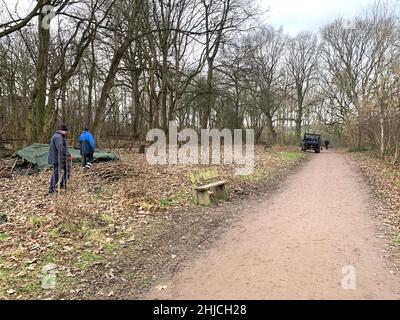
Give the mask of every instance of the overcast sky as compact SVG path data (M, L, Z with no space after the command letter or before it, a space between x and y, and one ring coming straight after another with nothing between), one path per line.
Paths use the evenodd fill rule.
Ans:
M285 32L295 35L301 31L318 31L322 26L340 16L350 18L370 4L374 3L374 0L260 0L264 9L269 9L268 15L270 24L278 27L283 25Z
M277 27L282 26L288 34L295 35L301 31L313 31L317 32L322 26L338 17L343 17L350 18L367 6L376 0L260 0L263 9L269 9L267 16L267 23ZM8 4L11 11L15 8L15 4L18 3L20 9L24 8L26 13L35 1L31 0L0 0L0 9L4 2ZM400 0L391 0L394 2L400 2Z

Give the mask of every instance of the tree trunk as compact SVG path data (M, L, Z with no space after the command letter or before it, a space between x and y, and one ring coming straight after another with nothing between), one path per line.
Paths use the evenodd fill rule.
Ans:
M381 159L384 159L385 157L385 137L384 118L385 111L384 108L384 104L382 101L380 104L379 116L380 128L380 155Z
M167 58L168 60L167 52L164 52L163 55L162 75L161 84L161 96L160 100L161 104L161 125L163 130L168 134L168 117L169 115L167 103L167 98L168 91L167 84L168 62Z
M96 59L94 45L94 36L91 42L91 65L89 77L88 98L88 103L86 113L86 122L85 126L90 127L92 123L92 113L93 97L93 93L94 79L96 67Z
M211 111L214 107L215 97L213 81L213 59L207 59L208 63L207 84L207 98L205 108L203 112L201 123L202 130L203 129L208 129L209 120L211 115Z
M302 107L299 106L298 112L296 120L296 137L297 143L299 143L300 144L302 140L302 121L303 111Z
M140 105L139 84L139 72L134 70L132 71L131 72L132 85L131 94L131 99L132 103L131 110L132 126L132 130L133 138L136 139L138 138L139 115Z
M94 122L92 128L92 132L94 132L95 136L99 141L101 132L105 118L105 114L107 106L108 99L110 95L111 90L114 85L115 77L117 73L119 65L126 51L133 41L133 38L127 37L123 43L116 51L113 58L106 78L102 88L101 94L95 116Z
M268 112L266 115L266 121L267 127L269 131L271 139L270 143L275 144L277 139L277 134L273 125L273 121L272 117Z
M25 134L28 143L39 140L42 129L46 124L46 100L47 80L50 39L50 28L42 28L45 14L38 14L38 27L39 45L36 69L37 76L35 82L31 101L31 105L28 111L25 127ZM48 0L46 4L51 4ZM32 126L35 125L35 128Z

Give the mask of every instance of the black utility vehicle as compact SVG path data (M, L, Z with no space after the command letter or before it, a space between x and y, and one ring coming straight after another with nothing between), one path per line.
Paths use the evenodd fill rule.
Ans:
M321 135L317 134L308 134L307 132L304 136L303 143L302 151L313 150L316 152L314 153L320 153L321 147Z

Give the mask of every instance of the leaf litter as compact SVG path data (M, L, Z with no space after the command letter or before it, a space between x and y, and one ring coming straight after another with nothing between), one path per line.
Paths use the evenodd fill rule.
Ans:
M218 218L220 203L211 209L195 207L192 203L190 172L209 169L209 167L192 165L154 166L147 163L144 155L119 149L120 161L96 163L90 172L74 165L67 191L58 195L49 195L47 191L51 172L47 171L28 176L5 175L0 178L0 215L5 217L0 226L0 298L8 299L18 294L18 298L36 298L43 299L60 297L74 298L89 292L94 296L115 297L119 290L107 291L97 274L102 274L110 281L120 281L148 285L151 278L147 273L153 272L147 263L155 259L159 262L172 260L178 261L179 252L173 250L178 238L180 244L188 244L196 240L196 247L201 247L209 229L216 228L222 222ZM267 180L276 181L280 179L277 173L286 171L296 165L286 154L299 152L294 148L274 148L267 151L260 147L255 148L255 173L249 177L235 177L233 165L217 166L219 173L228 183L231 200L243 198L258 190L260 181ZM52 290L41 289L42 268L57 265L57 287ZM122 262L118 259L126 250L139 253L135 263L128 261ZM188 221L198 228L191 228L188 232ZM166 246L159 250L161 241ZM131 272L126 275L128 266ZM95 295L103 290L103 294Z

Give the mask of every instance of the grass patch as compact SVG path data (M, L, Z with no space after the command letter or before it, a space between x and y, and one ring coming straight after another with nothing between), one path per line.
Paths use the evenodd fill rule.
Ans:
M91 202L97 205L100 201L101 203L102 198L100 193L95 193L91 195Z
M369 152L371 149L368 147L353 147L355 148L351 148L350 147L349 152L353 153L362 152Z
M60 223L58 227L50 231L50 235L52 238L56 238L67 235L70 237L75 237L81 239L85 239L98 242L102 242L105 236L102 229L107 225L118 223L114 218L106 214L101 215L93 215L85 218L79 219L70 219Z
M50 236L53 238L59 238L61 234L60 229L61 228L55 228L50 231Z
M54 263L56 264L60 261L56 257L58 253L56 249L52 249L52 250L47 251L42 260L41 267L40 269L46 265L50 263Z
M51 254L47 255L43 260L42 265L44 266L50 263L56 263L57 261L57 259Z
M109 224L115 224L116 222L116 220L111 216L107 214L102 214L99 219L103 222Z
M46 222L46 219L44 217L38 216L31 216L28 221L29 225L31 225L33 228L38 229L44 226Z
M147 273L139 271L135 271L128 274L128 278L138 287L142 289L147 289L149 288L151 283L151 279L149 275Z
M82 254L82 255L79 259L79 261L75 263L75 266L83 270L87 270L95 263L103 260L103 258L91 252L86 252Z
M234 178L240 181L249 182L255 182L260 180L266 177L266 173L262 171L256 170L253 174L249 175L239 175Z
M100 243L104 241L105 235L100 231L102 230L93 229L89 229L85 231L84 238L90 241L98 242Z
M75 234L77 233L80 228L79 229L78 225L71 220L68 220L60 225L58 229L60 233Z
M39 284L35 283L30 283L26 285L18 289L18 290L20 293L29 294L37 295L41 290L42 292L42 288Z
M159 207L161 208L165 208L177 205L180 203L177 200L173 199L161 199L159 202Z
M153 209L154 208L154 204L151 203L145 199L140 199L142 200L138 202L139 206L144 210L149 211Z
M0 242L6 240L7 238L7 234L2 232L0 232Z
M384 169L383 168L382 173L386 178L391 179L396 178L396 172L392 171L394 170L386 169Z
M91 194L91 199L93 203L98 204L99 202L106 201L112 198L113 194L110 192L104 192L101 187L95 187L94 191Z
M104 251L106 254L110 254L117 250L119 247L120 246L116 243L108 243L104 245Z
M60 233L66 233L74 236L85 237L90 234L93 229L96 229L96 225L98 225L98 220L97 223L95 218L84 218L79 220L77 219L70 219L60 224L58 228ZM56 230L55 233L57 234Z
M306 158L306 154L299 152L283 152L282 151L281 156L285 161L289 161L293 162Z
M23 249L18 248L11 252L11 256L13 256L18 259L22 259L26 257L29 253L28 250L23 248Z

